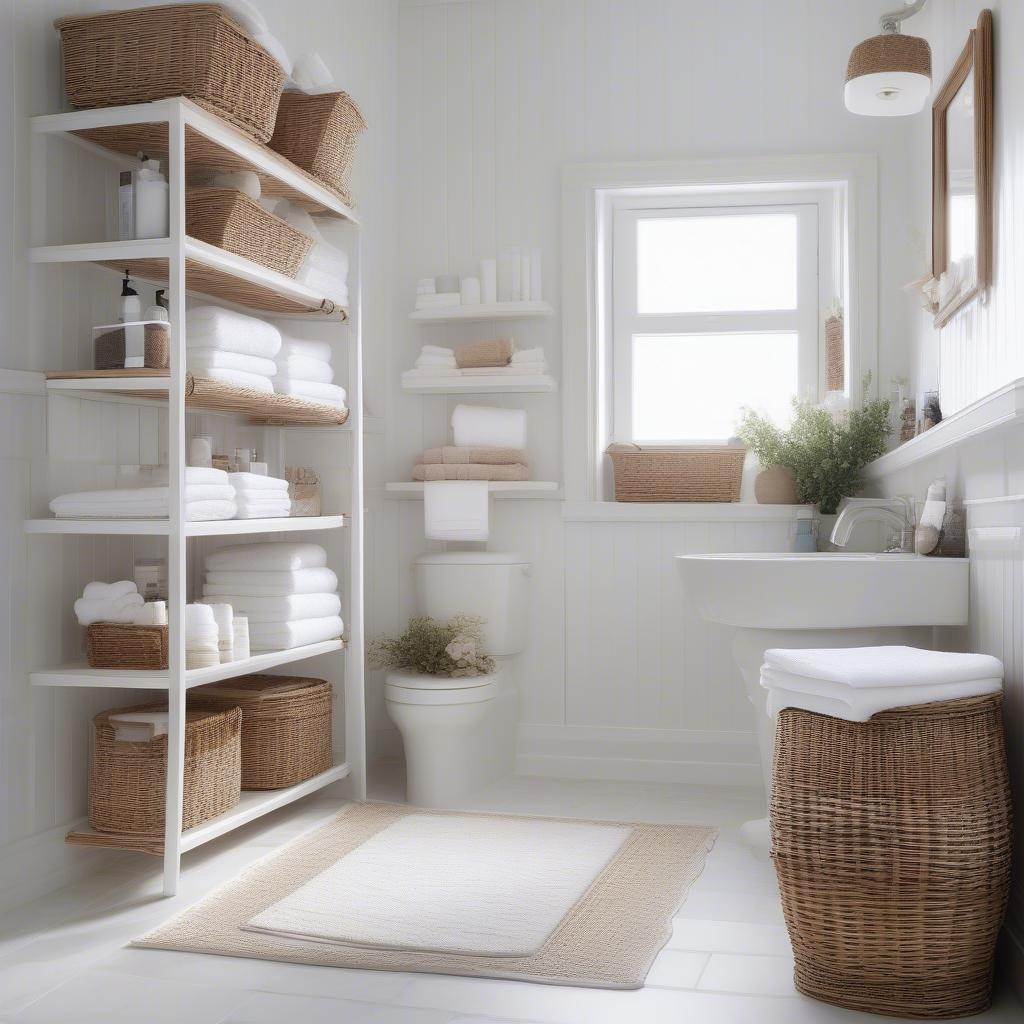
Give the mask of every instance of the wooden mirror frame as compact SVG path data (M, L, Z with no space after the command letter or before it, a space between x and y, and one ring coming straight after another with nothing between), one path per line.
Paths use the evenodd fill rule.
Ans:
M937 279L947 268L947 216L948 202L946 113L949 107L973 67L975 122L974 155L977 180L976 257L976 284L944 307L935 311L935 327L942 327L962 308L985 290L991 283L992 257L993 74L992 53L992 12L986 9L980 13L976 27L970 33L966 44L933 103L932 114L932 276Z

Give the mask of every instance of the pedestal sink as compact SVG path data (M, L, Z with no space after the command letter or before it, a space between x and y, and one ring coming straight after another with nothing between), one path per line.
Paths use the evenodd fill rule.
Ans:
M968 559L930 558L911 554L831 553L733 553L676 556L686 595L696 612L705 620L734 627L733 654L755 712L765 791L769 795L775 727L766 710L766 694L759 682L764 650L771 648L829 648L900 644L932 648L932 627L965 625L968 617ZM750 823L745 832L755 846L767 848L767 821Z

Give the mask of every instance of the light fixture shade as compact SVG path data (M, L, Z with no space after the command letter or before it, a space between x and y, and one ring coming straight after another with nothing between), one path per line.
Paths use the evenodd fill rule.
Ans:
M931 54L928 42L923 38L895 33L876 35L862 42L853 49L848 63L844 96L847 109L854 113L871 116L900 116L916 113L924 107L930 94Z

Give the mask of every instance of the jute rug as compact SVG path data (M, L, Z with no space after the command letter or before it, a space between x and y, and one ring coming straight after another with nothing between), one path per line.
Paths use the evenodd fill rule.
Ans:
M671 919L700 871L717 832L709 827L573 820L424 810L401 805L357 803L347 805L334 821L297 839L257 863L172 920L137 940L135 946L351 968L436 973L612 988L640 988L657 953L671 935Z

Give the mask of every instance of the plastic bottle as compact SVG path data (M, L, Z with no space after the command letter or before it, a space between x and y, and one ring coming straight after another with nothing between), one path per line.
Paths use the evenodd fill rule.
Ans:
M165 296L165 289L156 290L154 304L147 308L143 319L147 321L154 321L169 322L169 303Z
M134 323L140 321L142 309L138 293L133 289L126 269L121 291L119 319L121 323Z
M135 237L139 239L169 237L169 187L165 177L161 174L159 161L140 153L139 157L143 164L136 175L135 194Z

